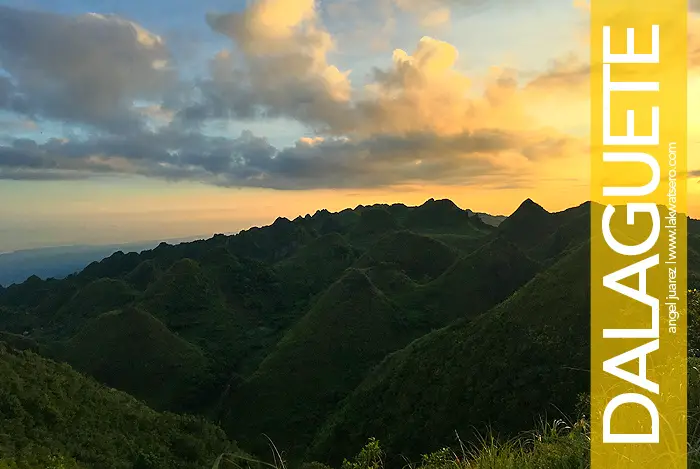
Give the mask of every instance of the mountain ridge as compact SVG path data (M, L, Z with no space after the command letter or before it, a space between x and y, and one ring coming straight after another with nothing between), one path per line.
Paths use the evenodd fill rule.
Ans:
M43 280L35 276L22 283L0 289L0 340L78 369L102 383L131 393L157 410L194 413L218 423L233 437L261 455L269 444L261 435L270 435L294 463L311 456L328 463L359 450L365 437L380 436L392 453L411 455L437 448L452 430L494 422L504 437L515 436L551 403L570 413L585 383L557 368L552 357L567 357L568 367L582 367L586 346L567 324L585 330L588 261L585 254L590 236L590 202L552 213L528 198L499 226L489 225L473 212L445 199L432 199L414 208L401 204L376 204L332 213L325 209L292 220L280 216L272 225L175 245L164 243L140 253L117 252L65 278ZM700 280L700 222L689 220L689 275L691 288ZM444 406L439 399L472 409L470 414ZM518 378L517 394L503 383L506 378ZM482 374L488 393L475 389ZM532 377L539 372L549 391ZM499 405L489 407L488 396L495 396ZM172 378L162 384L164 373Z

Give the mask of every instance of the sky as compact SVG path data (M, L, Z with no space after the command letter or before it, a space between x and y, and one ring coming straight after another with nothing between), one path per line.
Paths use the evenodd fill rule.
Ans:
M291 219L324 208L334 211L363 204L400 202L417 206L429 198L449 198L463 208L508 215L527 197L556 212L589 199L588 10L582 0L201 0L102 0L0 0L0 201L0 252L43 246L114 243L233 232L283 216ZM700 218L700 114L689 105L689 212ZM689 103L700 99L700 15L691 11Z

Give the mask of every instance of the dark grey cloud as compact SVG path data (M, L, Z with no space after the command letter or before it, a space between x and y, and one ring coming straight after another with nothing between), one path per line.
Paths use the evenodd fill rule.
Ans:
M211 119L253 119L263 117L265 112L260 99L252 88L246 73L236 69L229 59L218 55L210 61L210 72L208 77L198 79L196 83L189 84L183 84L175 91L166 96L164 106L175 113L175 123L187 127L197 126Z
M30 170L22 168L0 168L0 179L19 181L69 181L94 178L94 173L77 171L61 171L40 169L36 170L32 169Z
M496 155L505 150L516 151L523 142L519 136L500 131L487 131L449 136L421 133L399 136L376 136L361 140L335 139L311 142L300 141L296 145L281 149L275 148L266 139L245 131L237 138L212 137L196 132L182 132L163 130L124 137L110 136L79 141L51 140L42 144L29 140L16 140L11 145L0 146L0 179L52 179L104 174L140 175L171 180L193 180L224 186L243 186L282 189L377 187L412 182L438 182L444 184L468 184L481 177L508 173L507 165L497 165ZM546 146L547 141L533 143Z
M0 76L0 107L21 113L77 122L113 131L133 130L141 124L141 116L132 106L134 100L159 100L163 92L175 79L174 73L168 66L170 55L163 41L134 23L118 16L90 14L70 17L49 13L21 10L0 6L0 67L10 78Z

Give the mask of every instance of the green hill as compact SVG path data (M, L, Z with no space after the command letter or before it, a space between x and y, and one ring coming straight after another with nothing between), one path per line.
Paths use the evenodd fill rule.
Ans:
M109 278L100 278L89 283L76 292L70 300L57 310L51 319L49 326L51 333L57 336L64 337L70 335L76 331L84 321L96 317L101 314L124 306L132 302L136 297L136 293L125 281Z
M350 234L355 237L364 237L374 235L380 235L389 231L393 231L401 228L401 223L387 208L380 206L375 207L364 207L358 208L359 216L358 222L351 229Z
M172 331L200 348L213 357L226 362L232 352L226 341L226 335L232 333L235 328L234 321L234 312L227 308L225 295L208 275L200 263L194 260L185 258L176 262L153 283L149 286L138 302L139 306L159 319Z
M574 249L590 237L590 202L560 212L550 213L530 199L526 199L515 212L500 224L497 230L498 235L512 242L534 259L548 263L554 262L567 250Z
M253 228L243 231L237 235L229 238L227 243L228 247L235 254L271 262L278 261L289 256L314 239L314 234L309 232L302 224L293 222L281 217L276 219L274 223L265 228Z
M460 234L482 232L490 232L492 227L483 223L479 217L470 213L469 211L463 210L450 200L446 199L438 200L430 199L422 205L417 207L406 214L405 225L407 227L421 232L442 233L451 233Z
M47 467L51 458L60 456L77 461L80 467L87 469L198 469L210 467L220 453L236 449L228 442L222 430L197 418L157 412L127 394L105 387L73 370L69 366L44 359L30 352L18 352L0 344L0 463L0 467L17 467Z
M191 259L183 259L176 262L153 283L147 289L140 298L137 305L163 322L168 329L200 349L209 360L216 382L221 388L233 372L245 365L257 347L272 346L274 342L264 340L276 331L264 325L273 325L273 318L260 319L256 317L265 300L255 289L261 284L248 276L258 274L257 270L249 266L242 266L236 258L221 252L216 247L216 263L198 262ZM218 398L218 392L213 390L208 399L210 404Z
M246 441L254 450L267 445L261 433L268 435L278 446L297 453L309 443L315 431L340 400L360 382L365 374L387 354L404 346L416 334L405 322L396 306L359 270L351 269L322 295L312 308L284 337L251 378L230 397L225 426L241 441Z
M159 278L161 271L154 260L150 259L142 262L124 277L125 281L139 291L144 291L149 285L153 283Z
M314 459L336 461L360 447L368 435L377 436L392 453L412 456L438 448L458 431L463 438L469 438L475 430L482 431L489 425L508 436L532 427L536 418L547 413L572 415L579 394L588 390L589 291L589 249L583 246L534 279L497 307L471 321L463 320L419 339L406 348L389 356L349 397L318 434L310 454Z
M498 230L499 234L510 240L526 251L530 250L537 246L541 241L551 235L556 229L557 225L555 221L555 217L531 199L527 199L519 206L517 210L499 225Z
M403 298L410 297L413 292L420 286L402 271L398 269L393 265L389 264L379 264L363 270L374 285L385 294L391 298Z
M223 299L203 271L199 263L191 259L183 259L177 262L147 289L141 301L148 311L151 311L168 325L173 331L182 331L185 336L192 335L191 330L200 327L210 321L212 312L223 306Z
M483 312L505 299L521 286L530 280L542 267L528 257L513 244L500 238L496 238L474 252L459 259L435 280L416 289L401 300L407 309L420 311L423 318L434 327L441 327L456 319L473 316Z
M343 236L336 232L331 232L316 239L292 256L276 264L276 270L281 278L285 279L300 300L305 300L308 296L320 292L339 278L342 274L360 255L360 251L352 246Z
M0 343L4 342L4 343L13 348L18 350L39 352L40 348L39 344L35 341L22 335L15 334L8 332L0 331Z
M590 220L591 214L590 203L583 204L551 215L555 222L556 227L552 233L546 237L535 247L531 251L531 256L537 259L541 259L548 264L554 262L560 258L562 254L576 248L589 239L590 235Z
M199 388L209 388L211 378L207 372L209 365L208 361L199 349L169 331L164 324L149 314L129 306L125 310L106 313L87 323L78 334L59 347L55 356L71 364L75 368L94 377L108 386L123 390L145 401L153 408L184 410L195 406Z
M20 284L14 284L0 290L0 294L2 299L2 305L8 308L26 309L35 308L39 306L53 290L57 285L66 283L66 281L52 280L54 279L43 280L36 276L31 276L24 282Z
M445 244L432 238L407 231L400 231L386 234L370 247L356 263L354 267L365 268L383 264L388 264L403 272L415 281L423 282L437 277L453 264L457 257L457 252Z
M358 212L352 209L346 209L337 213L332 213L325 209L320 209L313 216L308 215L297 220L300 223L309 231L318 233L319 235L323 235L331 233L348 233L358 221L360 216Z

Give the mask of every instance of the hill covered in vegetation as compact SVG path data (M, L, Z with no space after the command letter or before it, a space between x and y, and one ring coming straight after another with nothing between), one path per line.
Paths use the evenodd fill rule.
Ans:
M226 438L257 454L268 454L270 437L290 461L315 460L336 465L362 447L369 437L377 437L389 454L418 458L454 441L455 431L471 442L476 434L490 427L505 439L518 435L545 416L576 415L581 396L588 391L589 264L590 207L588 203L552 214L529 199L504 221L459 208L449 200L430 200L421 206L389 205L362 206L333 213L324 210L292 220L280 218L268 226L177 245L166 244L138 253L117 252L62 280L31 277L26 282L0 289L0 339L14 368L27 361L38 367L52 366L99 389L81 405L89 408L112 388L132 395L131 402L148 414L185 419L166 412L191 413L219 425L228 433L217 449L225 453ZM689 286L700 287L700 222L689 220ZM48 449L95 466L96 460L81 459L78 449L93 444L83 439L66 453L60 441ZM119 401L104 419L120 428ZM108 437L132 457L136 443ZM54 429L27 438L27 444L40 444ZM0 457L23 453L0 446ZM216 452L205 444L201 462ZM12 418L7 407L0 406L0 418ZM169 458L165 444L158 443L162 458ZM118 457L117 467L132 467ZM53 403L58 410L67 393ZM220 431L211 425L205 434Z
M579 394L588 390L589 287L589 250L585 244L539 275L505 301L477 318L464 318L445 328L426 335L382 362L349 397L320 432L311 453L315 459L336 461L364 442L366 435L376 436L393 453L414 457L435 448L452 437L455 430L485 432L491 427L515 433L531 428L539 416L554 414L575 415ZM418 433L414 428L429 428L430 432Z
M221 429L198 418L156 412L129 395L104 386L74 371L67 365L54 362L27 351L18 351L0 343L0 463L0 467L47 468L60 461L63 467L75 467L101 469L149 468L153 469L210 467L220 453L237 451Z

